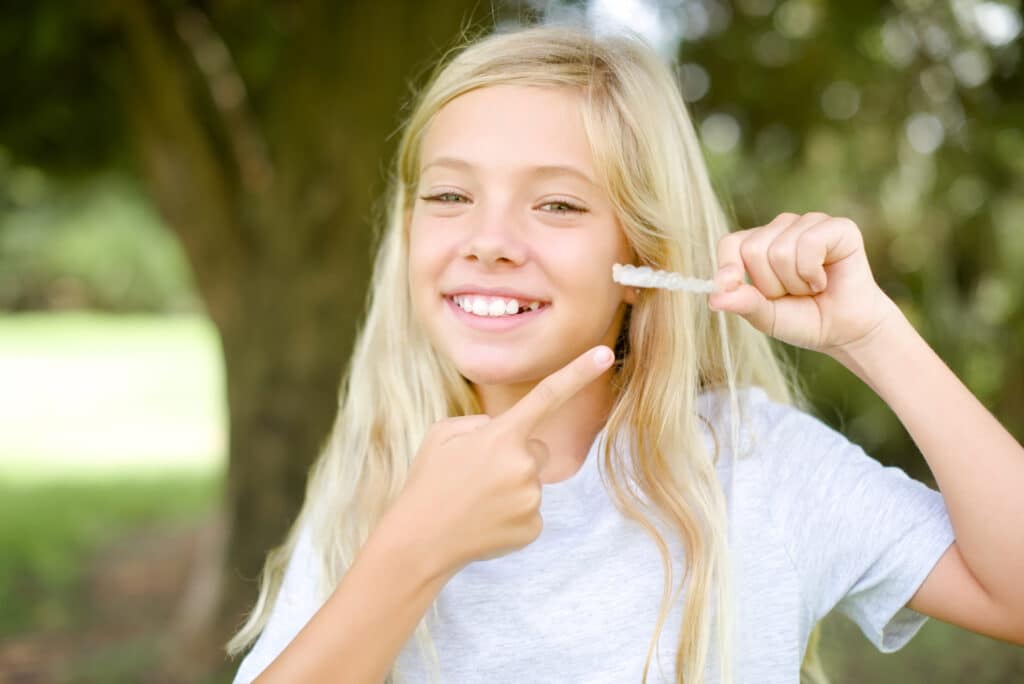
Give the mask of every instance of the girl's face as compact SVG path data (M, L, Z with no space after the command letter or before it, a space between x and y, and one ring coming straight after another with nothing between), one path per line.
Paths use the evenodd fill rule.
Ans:
M476 385L507 385L537 382L596 344L615 346L626 302L633 303L634 291L611 281L612 263L632 263L631 251L605 192L599 187L582 124L581 97L575 90L504 85L483 88L458 96L439 111L423 137L421 175L409 221L410 240L409 281L414 311L436 348L448 356L467 379Z

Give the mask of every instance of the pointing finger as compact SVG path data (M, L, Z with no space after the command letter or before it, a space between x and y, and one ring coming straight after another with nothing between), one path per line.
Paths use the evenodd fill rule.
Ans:
M484 414L450 417L436 422L431 428L431 434L439 443L443 443L456 436L463 433L472 431L485 425L491 421L490 417Z
M584 353L559 370L546 377L527 394L509 409L495 419L500 425L524 435L529 435L540 421L559 407L568 399L605 372L611 365L615 355L607 346L601 345Z

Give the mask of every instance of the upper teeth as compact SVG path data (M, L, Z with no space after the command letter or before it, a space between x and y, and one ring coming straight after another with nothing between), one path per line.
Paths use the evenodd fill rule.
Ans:
M519 300L506 298L475 295L456 295L452 298L456 304L465 311L481 316L499 316L516 314L521 307ZM540 302L534 301L524 306L530 310L535 310L540 307Z

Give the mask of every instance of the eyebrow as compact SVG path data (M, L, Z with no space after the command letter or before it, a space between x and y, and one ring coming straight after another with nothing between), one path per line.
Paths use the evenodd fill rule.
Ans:
M552 165L538 165L527 167L527 172L537 175L545 176L560 175L571 175L579 178L597 188L597 183L581 170L575 167L564 165ZM421 176L430 166L445 166L468 171L473 171L477 168L466 160L453 157L442 156L434 159L422 167L420 171Z

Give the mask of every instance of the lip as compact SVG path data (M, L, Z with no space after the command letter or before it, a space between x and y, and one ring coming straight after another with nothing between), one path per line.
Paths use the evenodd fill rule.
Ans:
M521 303L528 304L535 301L545 304L551 303L544 298L507 288L492 288L471 284L462 284L443 293L445 297L450 298L456 295L480 295L496 297L515 298Z
M535 310L514 315L493 317L476 315L465 311L455 303L453 295L448 295L443 297L447 305L457 319L476 330L499 332L511 330L527 324L543 314L550 307L547 303Z

